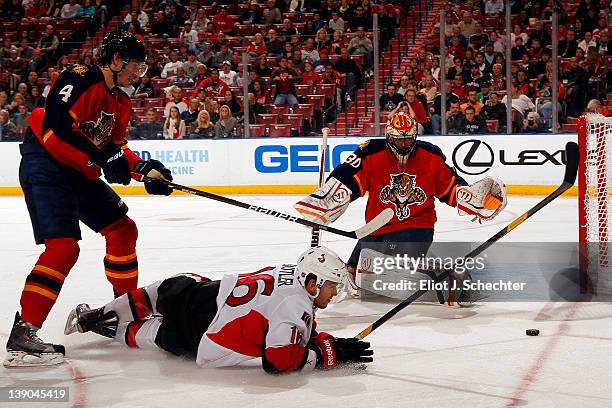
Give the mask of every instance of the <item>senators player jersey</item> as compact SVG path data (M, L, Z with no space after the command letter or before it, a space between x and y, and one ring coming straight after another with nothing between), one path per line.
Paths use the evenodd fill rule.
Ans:
M365 217L368 222L386 208L392 208L396 214L388 224L376 231L373 235L379 235L407 228L433 228L436 221L434 202L434 196L451 206L456 206L456 186L468 184L445 162L445 157L438 147L428 142L418 141L405 166L400 165L387 148L385 139L373 139L364 143L330 174L348 187L352 194L351 200L355 200L369 192Z
M125 155L128 159L132 168L141 159L126 147L125 136L132 111L130 99L125 93L118 89L111 90L107 86L100 68L95 66L77 65L71 69L63 71L53 85L46 100L45 109L36 108L28 119L31 129L45 149L58 161L73 168L92 180L99 178L102 170L95 163L100 156L102 148L111 143L122 145Z
M314 309L313 302L295 277L295 265L284 265L277 267L269 267L253 273L238 275L227 275L222 278L217 299L217 314L200 340L196 362L203 367L220 367L236 365L244 361L261 357L264 369L269 372L288 372L298 370L304 367L308 360L315 361L306 346L314 330Z

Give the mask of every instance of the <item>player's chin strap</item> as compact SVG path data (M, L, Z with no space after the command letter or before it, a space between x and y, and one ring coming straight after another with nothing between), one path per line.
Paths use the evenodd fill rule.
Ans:
M122 65L120 70L116 71L112 69L111 64L108 64L108 67L111 71L113 75L113 85L114 85L112 89L114 91L115 88L118 88L118 74L122 72L124 69L126 64L122 59Z

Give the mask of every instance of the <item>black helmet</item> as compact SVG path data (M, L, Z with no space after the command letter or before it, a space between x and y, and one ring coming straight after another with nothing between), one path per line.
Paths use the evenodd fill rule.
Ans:
M126 31L120 30L115 30L105 35L103 40L99 60L100 64L110 64L111 60L115 53L119 53L124 62L132 61L145 62L146 58L146 50L144 44L134 35Z

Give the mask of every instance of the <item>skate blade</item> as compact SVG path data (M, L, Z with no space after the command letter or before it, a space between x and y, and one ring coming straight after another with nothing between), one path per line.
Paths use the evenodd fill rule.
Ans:
M60 353L39 353L35 354L22 351L8 351L3 364L7 368L45 367L58 365L64 362L64 356Z

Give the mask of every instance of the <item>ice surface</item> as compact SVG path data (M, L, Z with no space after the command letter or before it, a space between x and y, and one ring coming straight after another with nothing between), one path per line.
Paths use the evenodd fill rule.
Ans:
M467 310L435 305L412 305L369 336L375 350L375 361L366 371L354 372L341 371L272 377L262 371L257 360L245 367L206 370L195 367L195 363L152 351L130 350L92 333L63 336L63 327L68 311L82 301L96 307L110 300L112 292L103 272L104 240L84 228L80 259L66 281L61 294L40 335L44 339L66 344L68 364L48 369L0 369L0 387L69 386L72 402L63 404L0 403L0 406L149 407L283 407L343 406L374 407L611 407L612 399L608 378L612 367L612 305L603 303L581 304L559 303L487 303ZM138 249L141 285L181 272L198 272L216 279L226 272L250 272L267 265L294 261L309 243L309 231L297 225L197 197L124 197L140 230ZM34 245L27 213L22 198L0 198L0 344L5 344L24 280L42 249ZM577 199L558 199L504 239L516 241L573 241L577 239ZM539 199L511 197L508 208L490 224L477 225L446 206L439 206L436 241L477 241L484 240ZM350 300L317 313L318 329L342 336L353 336L393 306L393 302L365 302ZM297 197L285 196L238 196L241 200L288 213ZM363 224L363 202L356 202L336 225L351 230ZM324 233L323 242L347 258L354 241ZM540 329L540 337L525 337L527 328Z

